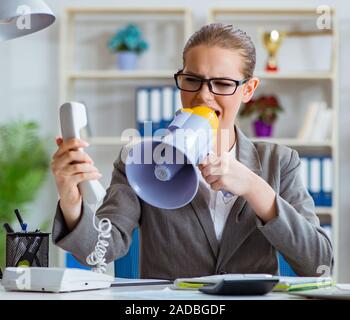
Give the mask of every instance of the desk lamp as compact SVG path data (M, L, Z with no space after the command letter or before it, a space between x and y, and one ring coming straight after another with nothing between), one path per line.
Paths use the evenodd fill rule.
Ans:
M27 35L41 30L51 25L55 20L55 16L47 5L41 0L0 0L0 42L3 41L12 39Z

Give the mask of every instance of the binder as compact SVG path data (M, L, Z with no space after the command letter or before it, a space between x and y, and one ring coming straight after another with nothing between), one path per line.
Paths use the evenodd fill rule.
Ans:
M300 159L301 163L300 170L300 176L303 184L305 188L309 190L309 179L308 174L309 170L308 167L308 158L306 157L301 157Z
M147 89L145 88L139 88L138 90L137 88L136 99L136 116L137 128L139 131L141 136L144 136L145 133L144 122L148 120L149 118L149 93Z
M307 188L310 194L313 198L316 206L332 207L333 174L333 169L332 158L328 156L315 157L313 156L305 156L300 158L301 163L300 174L303 185Z
M181 98L180 94L180 90L175 87L174 88L174 115L176 111L182 108Z
M182 107L180 95L180 91L174 86L165 85L167 86L153 86L141 87L136 90L136 118L137 128L139 131L141 136L146 136L154 135L158 129L159 130L156 134L161 136L165 132L159 129L166 129L171 122L176 111Z
M322 160L322 189L321 187L322 195L322 205L325 206L332 206L332 197L333 181L332 176L333 178L332 171L332 167L333 167L332 163L332 159L329 157L324 157Z
M151 100L150 101L150 111L151 115L150 119L152 123L152 135L159 129L161 128L161 120L162 116L161 105L161 95L160 88L154 87L150 89L150 96Z
M318 157L313 157L311 158L310 159L310 193L314 200L316 206L322 206L321 191L321 159Z
M162 106L163 110L162 117L162 125L161 123L162 128L167 128L171 122L173 118L175 112L174 111L174 103L173 92L173 88L169 86L167 86L162 88Z

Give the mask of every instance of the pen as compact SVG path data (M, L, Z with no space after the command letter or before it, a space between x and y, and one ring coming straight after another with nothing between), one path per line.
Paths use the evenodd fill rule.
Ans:
M38 237L34 237L32 241L28 244L27 248L23 255L21 256L16 264L16 267L24 267L22 266L28 267L32 266L33 261L36 257L36 255L39 249L43 239L42 237L36 236Z
M21 227L22 231L26 232L27 230L27 224L23 222L23 220L20 214L19 209L15 209L14 211L19 222Z
M4 223L3 226L5 229L7 233L13 233L14 231L11 226L7 223Z

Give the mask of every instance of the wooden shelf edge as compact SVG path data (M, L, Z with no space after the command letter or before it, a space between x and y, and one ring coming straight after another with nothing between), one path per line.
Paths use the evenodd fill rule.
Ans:
M110 70L93 70L71 71L66 72L66 74L69 79L124 79L131 78L129 79L146 78L172 78L176 70L171 69L167 70L138 70L128 71ZM258 77L262 80L307 80L333 80L335 75L331 72L317 73L318 72L302 73L274 73L258 72L254 75Z
M327 140L328 141L312 142L308 142L296 139L272 138L262 138L250 137L250 140L254 142L267 142L280 144L292 146L305 147L323 147L332 148L333 146L332 142Z
M292 146L305 147L323 147L332 148L332 146L331 142L311 142L307 143L300 141L296 139L283 139L263 138L250 138L251 141L256 142L268 142L286 145ZM94 144L106 145L110 144L115 145L117 144L122 145L128 142L129 141L123 141L121 137L122 136L112 136L108 137L107 135L106 137L100 136L95 136L93 137L89 137L87 138L89 142L89 143Z
M334 78L334 74L332 71L328 72L306 72L294 73L280 72L272 73L261 71L257 71L255 75L261 79L271 80L275 79L282 80L300 80L298 79L305 80L333 80Z
M67 73L67 78L74 80L83 80L106 79L139 79L143 78L147 79L148 78L169 79L173 78L173 74L177 71L173 70L158 70L160 71L152 70L145 70L129 71L107 70L92 70L88 71L75 71Z
M99 146L108 145L119 145L121 146L126 144L130 142L128 139L124 140L119 136L97 136L93 137L87 137L86 140L90 145L94 145L96 146L101 145ZM135 140L137 139L136 137Z
M275 8L262 8L264 7L258 8L242 8L222 7L213 7L209 8L210 12L214 15L221 14L255 14L260 15L258 14L267 15L317 15L316 8L285 8L281 9ZM335 14L335 9L331 7L330 10L331 14Z
M111 14L120 13L143 14L181 14L188 13L191 9L188 7L147 7L120 7L116 6L106 7L96 7L80 6L82 7L76 6L78 7L65 7L65 11L70 14L97 14L104 13Z
M316 212L316 214L321 215L332 215L334 211L334 208L332 207L322 207L316 206L315 210Z

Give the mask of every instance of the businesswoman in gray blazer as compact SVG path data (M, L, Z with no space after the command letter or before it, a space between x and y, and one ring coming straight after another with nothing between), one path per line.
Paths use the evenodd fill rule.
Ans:
M319 276L325 270L333 270L333 257L331 241L321 227L315 212L314 202L303 185L300 176L300 160L297 152L284 146L266 142L252 142L234 125L240 105L250 100L260 81L254 75L256 55L254 45L247 33L228 25L212 24L203 27L188 40L183 52L183 68L175 75L176 83L181 91L182 106L190 108L199 105L207 105L215 111L219 118L217 151L198 167L202 176L198 192L192 202L180 209L166 210L153 207L138 197L128 183L123 162L119 159L115 161L111 182L102 205L97 212L97 220L107 216L113 224L106 255L107 263L126 254L130 245L133 230L140 226L140 277L171 279L225 273L263 273L278 274L277 252L281 253L299 276ZM93 227L93 210L83 203L78 187L79 182L102 177L88 154L77 149L88 146L84 141L75 139L64 141L57 137L58 151L53 155L52 166L60 198L53 227L53 242L73 254L81 263L86 264L86 258L96 245L98 233ZM228 143L224 144L221 132L229 132ZM222 188L235 196L226 199L221 192Z

